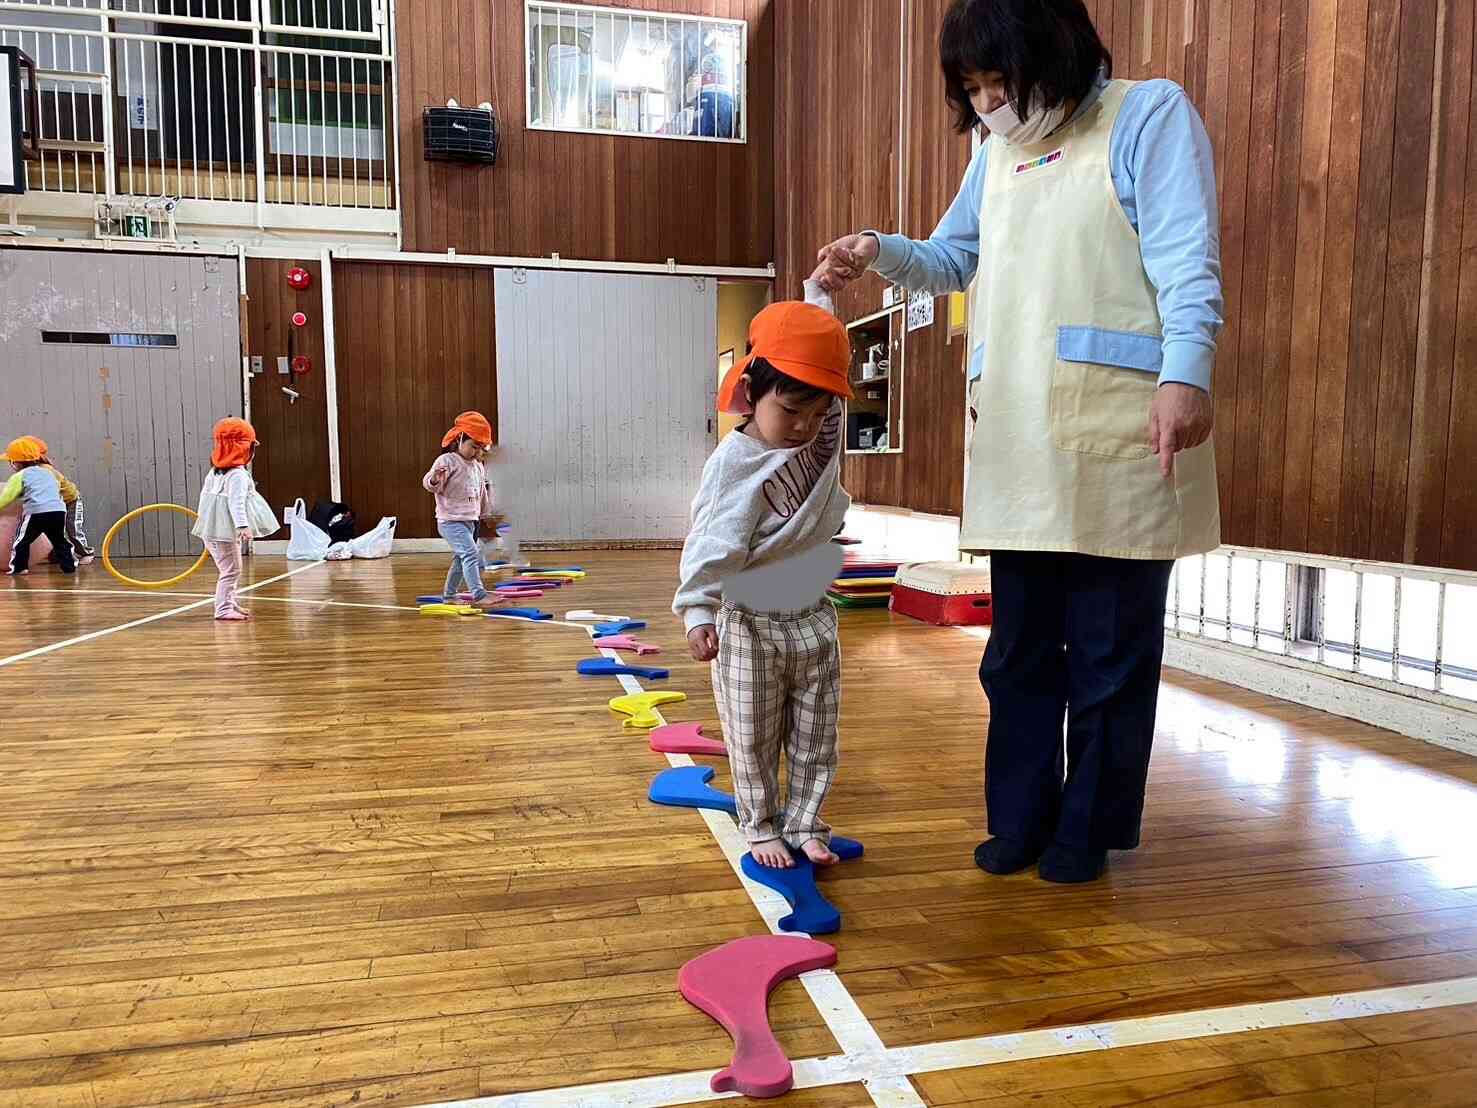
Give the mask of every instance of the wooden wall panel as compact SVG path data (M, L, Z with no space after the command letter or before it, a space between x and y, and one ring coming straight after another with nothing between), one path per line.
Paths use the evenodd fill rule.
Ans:
M690 264L764 266L774 260L774 91L776 46L772 0L602 0L602 6L741 19L748 21L748 142L742 145L535 131L526 127L524 6L516 0L418 0L398 5L401 167L405 250L535 256L557 253L570 258ZM497 113L500 136L499 163L489 168L427 162L422 157L421 111L446 101L448 96L468 105L490 100ZM799 119L820 118L807 111Z
M246 354L263 356L264 372L251 378L251 420L262 444L252 468L260 492L278 512L301 496L310 509L315 499L328 499L330 492L321 264L316 258L296 261L277 259L247 259ZM300 354L310 357L313 368L304 375L281 376L276 359ZM285 277L295 264L312 274L313 285L303 292L290 288ZM309 319L304 328L293 328L289 318L300 309ZM281 391L287 385L300 395L295 402ZM340 333L346 323L336 311L335 317Z
M341 468L344 498L366 529L385 515L398 516L397 538L435 537L434 502L419 483L440 450L440 438L460 411L481 410L493 424L495 438L498 426L493 289L494 271L486 268L350 263L335 264L334 277Z
M819 247L845 233L866 228L926 237L954 197L969 159L969 141L952 133L937 61L937 31L947 0L857 0L846 5L789 3L776 6L778 44L776 138L778 266L777 297L799 297ZM958 515L962 505L964 339L949 339L946 302L938 300L935 324L905 338L903 453L848 455L843 466L843 482L856 501ZM837 297L837 308L848 321L880 309L883 282L870 274ZM794 125L797 117L842 122L814 130ZM900 144L906 147L899 167Z

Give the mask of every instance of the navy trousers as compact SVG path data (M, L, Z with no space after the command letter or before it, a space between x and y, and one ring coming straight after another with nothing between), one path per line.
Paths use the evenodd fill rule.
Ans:
M1043 846L1053 841L1078 849L1132 849L1138 845L1154 728L1164 641L1164 618L1172 562L1123 560L1053 552L1000 552L991 556L993 626L979 676L991 706L985 766L989 833Z

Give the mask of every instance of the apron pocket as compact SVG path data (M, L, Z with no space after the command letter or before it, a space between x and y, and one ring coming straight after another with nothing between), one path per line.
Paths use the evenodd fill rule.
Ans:
M1144 459L1151 454L1148 438L1149 408L1158 385L1157 376L1162 365L1162 339L1159 335L1077 326L1060 326L1051 389L1050 418L1054 443L1059 450L1129 459Z

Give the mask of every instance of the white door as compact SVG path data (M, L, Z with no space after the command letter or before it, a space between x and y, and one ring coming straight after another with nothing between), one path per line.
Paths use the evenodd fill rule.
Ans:
M716 280L681 276L641 276L532 270L498 270L495 283L499 450L491 470L499 502L520 540L610 542L682 539L687 533L690 504L715 437Z
M204 255L116 254L34 249L0 249L0 425L9 436L28 432L44 438L59 469L80 487L87 533L94 548L117 517L142 505L169 502L194 508L209 464L212 425L223 416L243 414L238 277L235 259ZM119 534L112 553L129 556L192 555L200 546L189 534L189 519L178 513L152 513Z

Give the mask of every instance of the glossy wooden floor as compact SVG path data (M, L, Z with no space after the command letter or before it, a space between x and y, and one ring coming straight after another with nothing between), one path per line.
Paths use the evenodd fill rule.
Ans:
M583 631L270 599L398 605L440 586L444 557L403 555L387 561L316 565L260 590L254 625L216 625L202 607L0 668L8 719L0 736L0 1106L414 1104L724 1065L728 1038L676 995L675 969L694 954L764 927L700 817L645 802L648 780L666 764L605 708L620 687L573 671L592 651ZM970 862L981 834L983 699L975 679L981 639L872 612L842 615L845 680L842 771L828 811L838 830L865 840L868 856L826 880L847 925L837 937L840 976L888 1046L1477 975L1477 759L1204 681L1167 674L1143 846L1092 887L1049 887L1030 875L986 879ZM1477 1104L1477 1008L1451 1009L919 1076L916 1087L934 1104ZM0 658L193 603L194 596L82 594L121 587L92 566L74 583L44 572L0 587ZM668 714L718 729L705 669L687 660L670 603L674 553L579 554L592 576L555 603L646 617L688 702ZM802 988L790 982L774 994L771 1017L792 1058L839 1050ZM870 1104L855 1085L793 1093L795 1105ZM254 581L298 568L274 557L249 561ZM214 582L207 570L173 591L198 596Z

